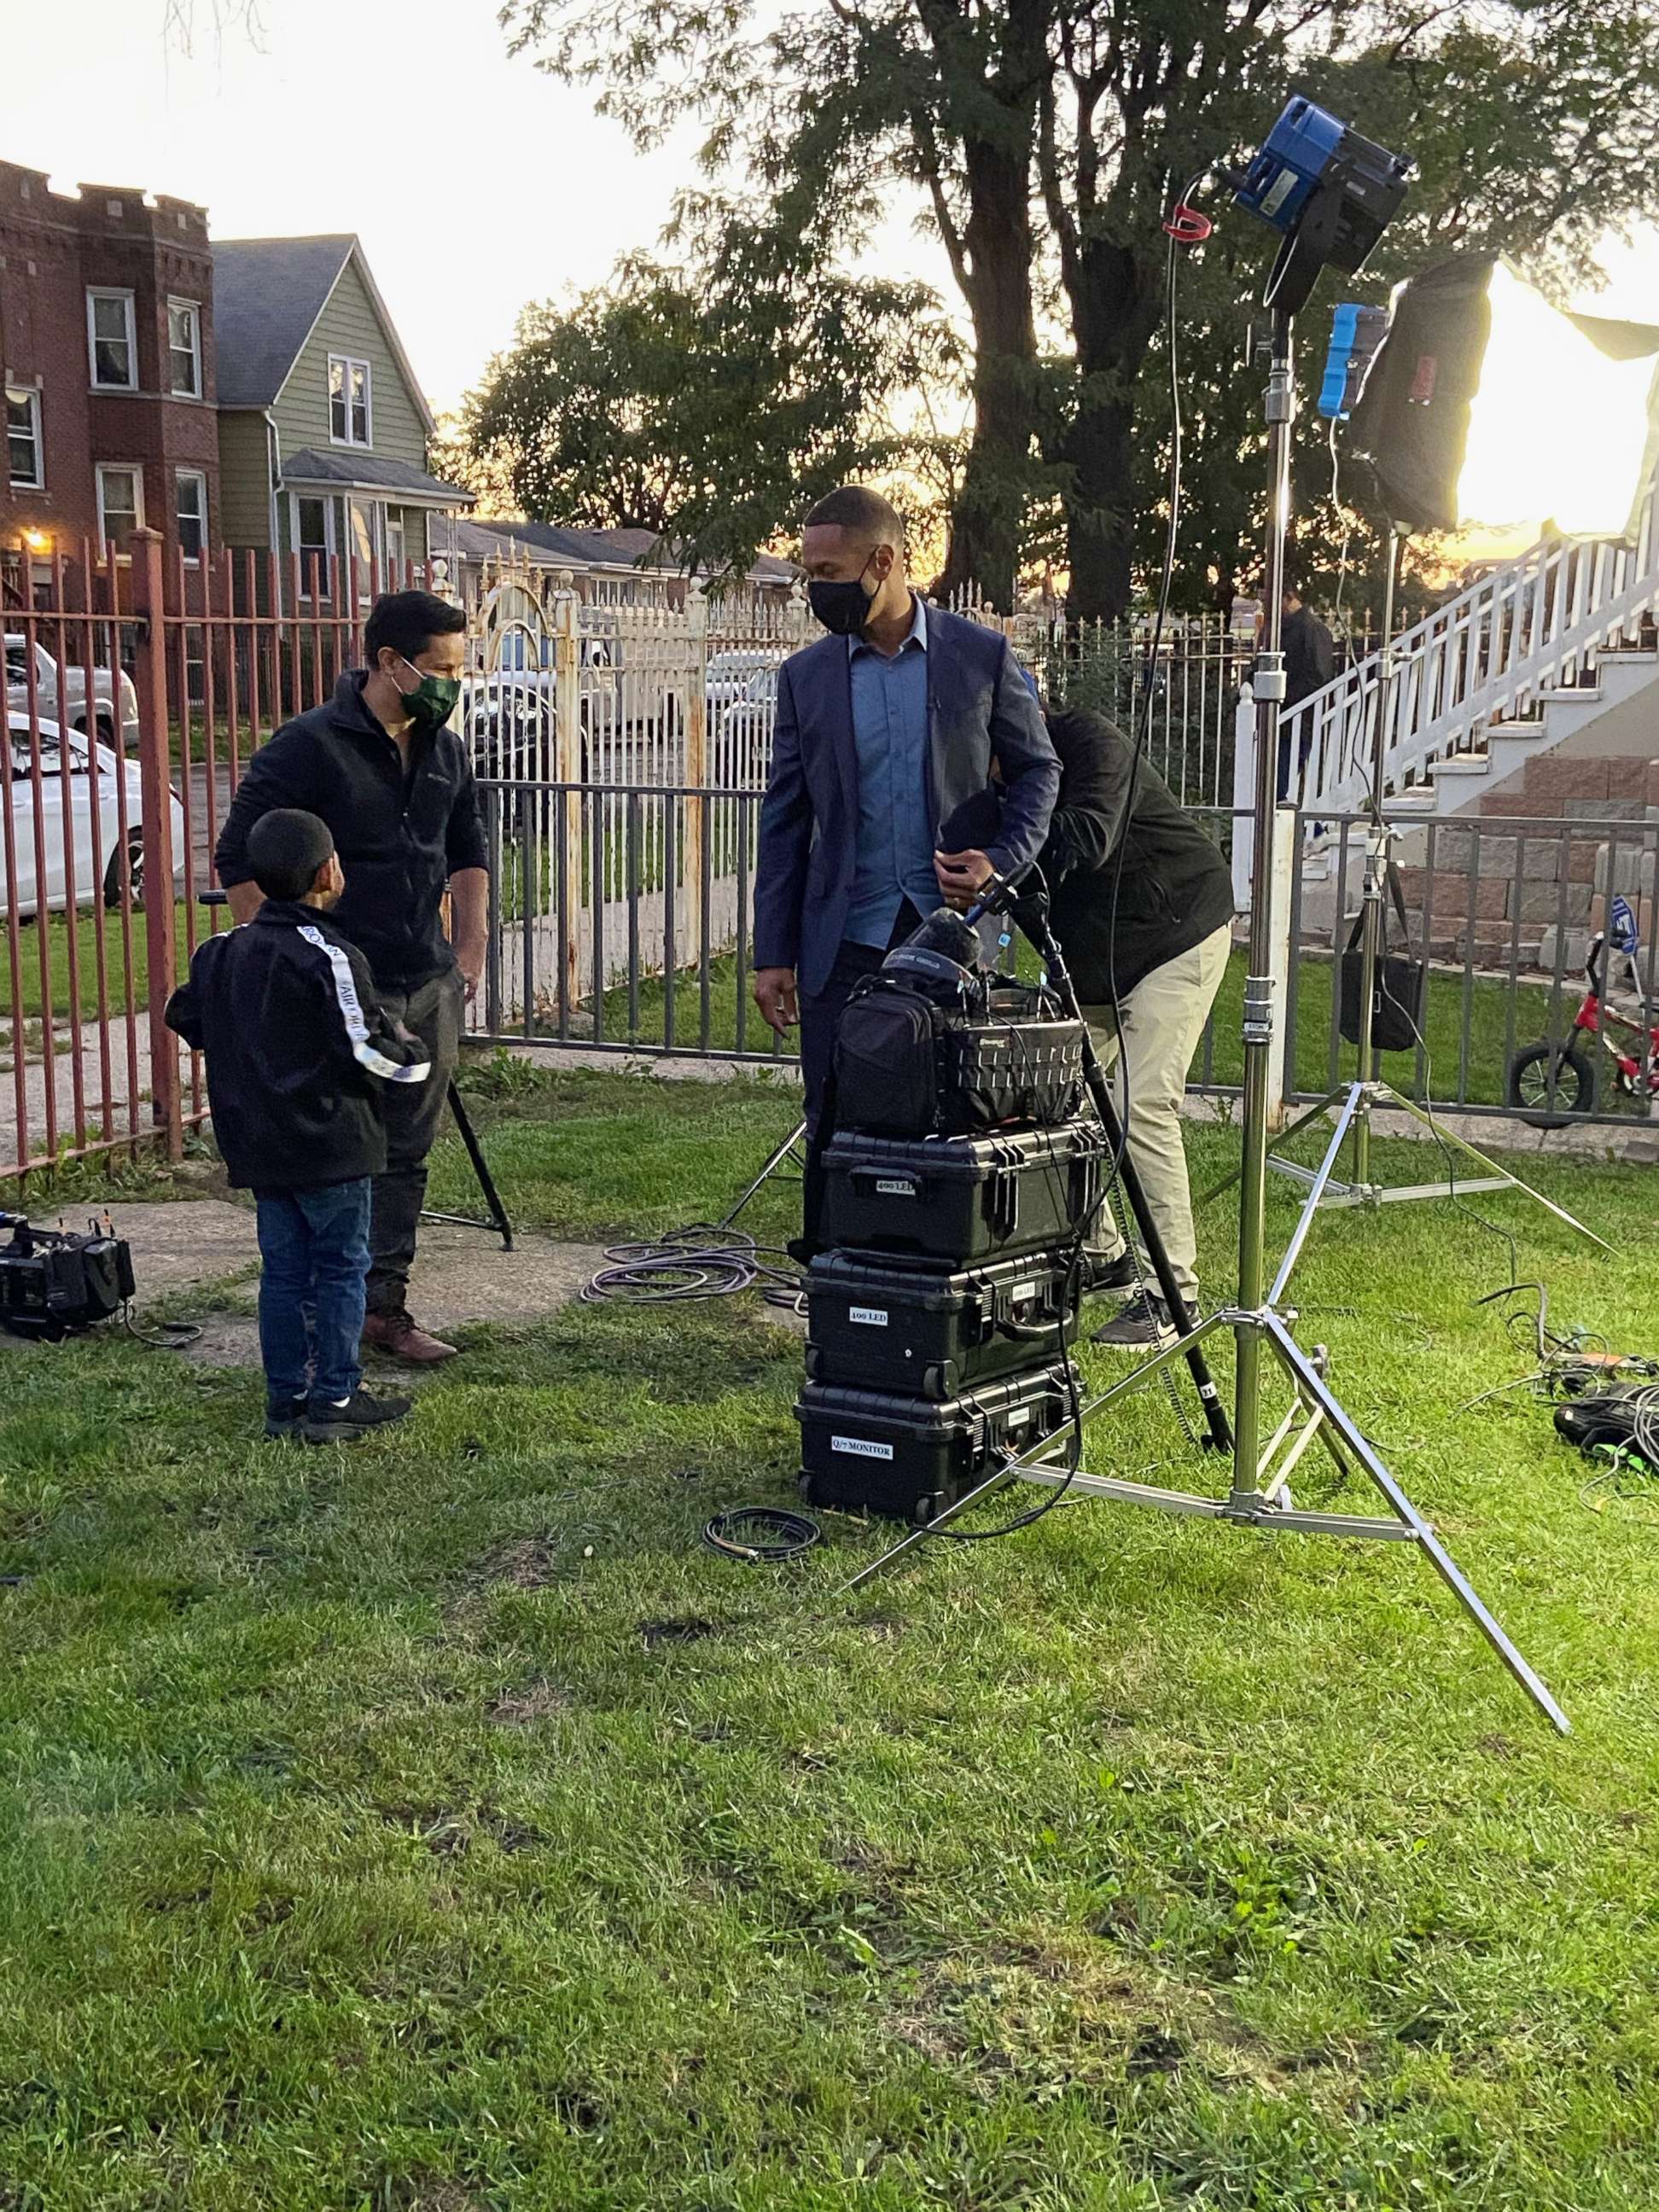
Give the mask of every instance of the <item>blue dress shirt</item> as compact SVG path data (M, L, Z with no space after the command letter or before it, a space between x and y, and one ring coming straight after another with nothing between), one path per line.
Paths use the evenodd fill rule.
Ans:
M915 596L912 627L897 653L889 658L857 636L848 641L852 722L860 781L855 871L845 939L885 949L905 899L925 916L940 902L933 862L934 831L929 813L930 697L926 611L921 599Z

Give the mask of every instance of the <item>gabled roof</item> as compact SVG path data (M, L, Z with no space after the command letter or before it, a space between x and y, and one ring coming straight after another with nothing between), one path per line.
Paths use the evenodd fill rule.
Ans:
M222 408L266 408L276 401L349 263L355 262L392 350L428 433L434 428L434 419L356 235L343 234L311 237L214 240L214 330L218 404Z
M662 569L671 574L684 573L675 557L656 532L643 529L577 530L541 522L489 518L456 525L456 550L466 558L497 557L512 550L524 552L534 566ZM797 572L791 563L762 554L749 574L751 583L792 583Z
M284 488L331 485L378 493L390 493L449 507L465 507L475 504L476 495L464 489L436 478L401 459L351 450L340 452L301 448L281 457L281 478Z

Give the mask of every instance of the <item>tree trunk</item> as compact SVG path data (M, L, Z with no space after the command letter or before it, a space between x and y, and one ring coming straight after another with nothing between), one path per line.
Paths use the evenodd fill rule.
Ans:
M1067 613L1073 621L1115 620L1129 609L1133 593L1132 562L1135 514L1133 443L1135 389L1160 310L1157 268L1109 239L1097 238L1081 248L1069 285L1078 366L1077 410L1064 447L1070 479L1066 501L1071 577Z
M937 586L940 597L972 586L996 608L1009 612L1013 607L1024 515L1033 486L1032 442L1037 425L1038 371L1030 276L1034 251L1030 206L1031 118L1027 116L1017 145L969 144L966 161L969 215L962 236L968 265L963 288L975 335L974 431L952 518L947 563Z

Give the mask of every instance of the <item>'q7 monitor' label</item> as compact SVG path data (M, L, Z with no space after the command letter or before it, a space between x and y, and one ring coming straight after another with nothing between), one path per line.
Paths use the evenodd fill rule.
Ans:
M832 1435L830 1441L832 1452L890 1462L895 1458L894 1448L890 1445L867 1439Z

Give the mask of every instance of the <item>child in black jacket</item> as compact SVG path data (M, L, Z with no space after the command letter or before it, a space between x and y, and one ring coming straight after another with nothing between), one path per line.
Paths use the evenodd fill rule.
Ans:
M262 1262L258 1324L267 1392L266 1436L346 1442L408 1413L407 1398L375 1399L361 1388L360 1348L368 1264L372 1177L386 1169L386 1143L376 1094L383 1084L425 1082L430 1072L417 1041L394 1029L378 1006L364 957L324 920L345 883L330 830L315 814L279 809L263 816L250 834L246 856L265 902L251 922L199 945L187 981L168 1000L167 1023L204 1055L213 1128L232 1183L254 1191Z

